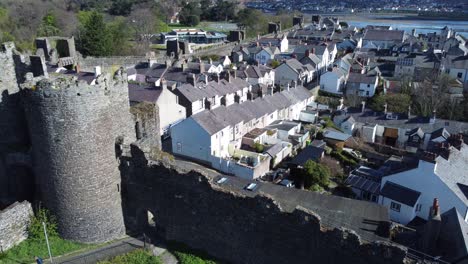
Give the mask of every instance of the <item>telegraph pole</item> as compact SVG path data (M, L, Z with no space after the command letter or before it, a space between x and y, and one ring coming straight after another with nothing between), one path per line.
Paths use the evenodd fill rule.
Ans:
M46 226L45 222L42 222L45 236L47 246L50 259L51 263L55 263L53 261L51 252L49 242L47 233Z

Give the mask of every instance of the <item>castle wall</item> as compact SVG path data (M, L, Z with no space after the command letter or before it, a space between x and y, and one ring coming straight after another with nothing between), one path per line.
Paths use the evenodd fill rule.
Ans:
M8 203L10 201L15 199L16 189L20 187L12 182L15 178L17 172L7 162L8 156L15 153L27 150L28 145L26 133L24 117L20 102L19 93L19 87L17 81L17 76L15 71L14 54L15 45L11 42L2 44L0 51L0 202ZM27 197L18 197L22 199Z
M144 56L127 56L93 57L89 56L85 58L80 58L79 62L80 70L93 72L95 66L100 66L104 69L108 70L114 68L122 66L124 68L133 66L142 62L146 62L149 60Z
M291 211L284 210L283 205L265 195L250 196L224 189L213 182L206 176L198 172L188 171L181 162L177 161L171 165L154 163L147 164L140 151L133 149L131 159L122 163L124 211L127 228L132 231L141 230L148 222L148 211L154 216L155 232L169 240L182 242L194 248L206 251L215 257L233 263L360 263L403 263L407 250L383 242L363 243L355 232L344 229L329 229L323 226L320 215L300 206ZM235 179L231 177L227 184Z
M58 230L63 238L83 242L105 242L122 236L124 232L120 193L121 187L120 175L118 165L119 144L135 141L131 117L129 112L128 89L125 74L118 74L114 78L106 74L100 75L96 81L97 85L89 85L84 82L79 82L69 76L62 76L56 80L44 79L27 84L22 92L29 132L32 144L32 163L42 202L58 219Z
M17 202L11 205L2 211L0 211L0 238L1 242L0 247L5 251L25 240L28 236L27 230L33 213L32 208L30 203L26 201L20 202L22 203Z

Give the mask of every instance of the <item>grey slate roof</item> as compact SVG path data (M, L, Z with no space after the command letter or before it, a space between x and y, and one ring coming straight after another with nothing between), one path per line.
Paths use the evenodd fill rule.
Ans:
M129 93L129 100L132 102L150 102L155 103L162 91L162 88L156 87L154 85L148 84L144 84L142 85L129 83L128 85Z
M440 231L440 238L439 243L441 246L443 251L447 254L444 259L452 262L459 258L463 257L468 255L468 223L465 222L464 219L456 209L455 207L441 214L442 225Z
M400 185L389 181L387 181L380 192L381 195L385 197L389 198L395 201L402 203L411 207L414 207L421 194L421 193L416 191Z
M283 91L270 96L266 96L262 98L258 98L253 101L246 101L241 104L235 103L227 107L225 106L221 106L209 111L203 111L189 117L193 119L211 135L216 133L228 126L233 126L241 122L248 122L254 119L257 119L263 116L268 115L280 109L278 107L284 108L296 104L299 100L303 101L311 97L312 95L307 89L299 85L297 88L293 88L288 91Z
M365 40L376 41L397 41L402 42L404 35L404 31L396 30L386 30L382 29L380 30L370 29L365 32L363 39Z
M467 170L466 170L468 162L468 145L462 144L460 151L453 147L451 147L450 155L448 161L441 156L437 157L436 160L437 165L435 171L435 172L439 177L454 193L458 198L466 204L468 204L467 190L468 182Z
M430 132L434 131L438 129L445 128L449 133L454 134L462 132L468 132L468 123L450 120L446 120L437 118L433 124L429 123L429 118L425 117L414 117L408 120L408 119L389 120L384 117L383 113L377 113L371 110L367 110L362 114L359 108L355 113L348 112L348 114L352 115L356 122L362 123L375 124L387 127L396 128L408 129L409 130L419 127L426 132Z
M289 164L297 166L303 166L308 160L312 160L316 162L318 162L321 158L325 150L322 148L317 147L309 145L305 148L289 162Z
M325 130L323 133L324 138L336 140L341 141L345 141L352 137L350 135L340 132L329 130Z

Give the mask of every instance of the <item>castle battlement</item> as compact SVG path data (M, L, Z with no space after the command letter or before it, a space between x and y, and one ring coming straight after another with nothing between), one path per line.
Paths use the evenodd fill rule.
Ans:
M109 73L103 73L95 77L90 73L85 73L86 76L73 72L67 74L57 73L52 73L45 77L46 76L33 77L32 73L26 74L26 82L20 86L26 91L31 91L39 95L46 97L71 96L69 97L82 96L96 96L101 95L110 96L114 96L118 95L123 96L128 96L128 85L126 72L122 69L120 69L113 74Z

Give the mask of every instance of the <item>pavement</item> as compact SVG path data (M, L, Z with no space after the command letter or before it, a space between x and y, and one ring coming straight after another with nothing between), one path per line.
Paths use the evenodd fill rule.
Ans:
M145 243L142 238L127 237L110 243L102 247L75 254L65 256L56 258L53 263L70 264L90 264L109 259L119 255L125 254L138 249L144 248L145 246L151 250L155 256L160 256L161 260L166 264L177 264L178 262L176 258L168 251L163 243L157 242L153 244ZM46 263L50 263L48 260Z

